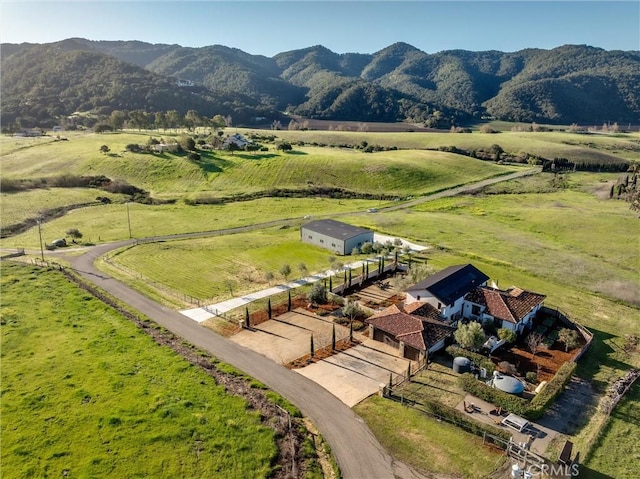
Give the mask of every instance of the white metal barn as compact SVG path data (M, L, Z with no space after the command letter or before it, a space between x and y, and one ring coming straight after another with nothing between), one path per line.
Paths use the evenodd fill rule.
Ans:
M369 242L373 243L373 231L363 228L354 226L334 220L329 219L327 220L318 220L302 225L301 230L301 241L321 247L332 251L340 255L350 254L352 250L356 247L360 248L365 242Z

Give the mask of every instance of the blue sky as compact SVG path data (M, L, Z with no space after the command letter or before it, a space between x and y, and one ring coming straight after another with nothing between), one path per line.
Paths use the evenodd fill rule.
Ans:
M640 1L487 1L433 1L399 0L393 2L368 0L350 1L194 1L51 1L2 1L0 5L0 41L12 43L45 43L75 37L97 40L137 40L194 47L219 44L237 48L249 53L270 56L282 52L321 44L335 52L373 53L398 41L406 42L428 53L453 49L515 51L527 48L549 49L565 44L586 44L610 50L640 50Z

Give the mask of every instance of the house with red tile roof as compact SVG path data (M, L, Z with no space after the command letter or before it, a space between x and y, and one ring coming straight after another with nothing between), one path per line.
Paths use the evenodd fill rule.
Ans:
M451 337L455 329L445 323L437 310L427 303L414 303L406 306L398 305L392 305L366 320L369 327L369 336L375 340L385 343L397 348L401 357L416 361L422 360L429 354L436 352L444 347L447 338Z
M465 298L463 317L480 321L484 323L492 322L496 328L508 328L513 330L520 335L526 328L530 327L536 314L543 304L546 296L541 294L514 287L504 290L483 286L468 293Z

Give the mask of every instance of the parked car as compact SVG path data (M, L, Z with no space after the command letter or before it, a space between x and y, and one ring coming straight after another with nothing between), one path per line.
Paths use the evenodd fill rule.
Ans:
M57 239L51 242L51 246L56 247L63 247L67 246L67 243L65 238L59 238L61 239Z

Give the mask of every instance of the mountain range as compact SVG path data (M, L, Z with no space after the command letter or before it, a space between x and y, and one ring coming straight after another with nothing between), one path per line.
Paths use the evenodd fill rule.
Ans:
M131 41L96 41L75 38L47 44L1 44L0 51L1 125L43 126L75 112L89 112L106 116L113 110L154 112L176 110L182 114L191 109L208 118L217 114L232 116L235 125L246 125L286 118L285 113L310 118L346 121L407 121L444 129L485 118L525 122L598 125L604 122L640 123L640 51L610 51L583 45L567 45L549 50L527 49L515 52L453 50L428 54L406 43L396 43L372 54L350 53L338 54L320 45L281 53L270 58L219 45L196 48Z

